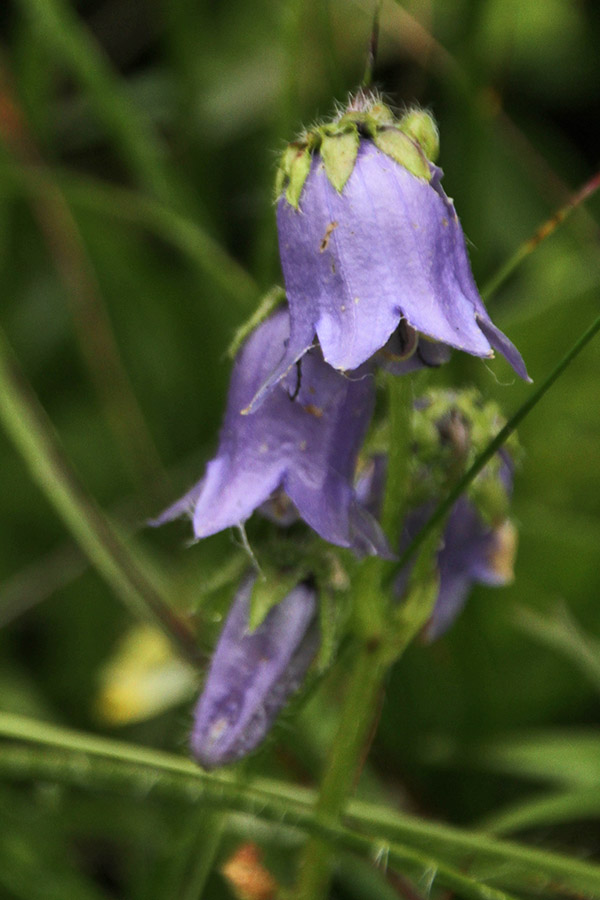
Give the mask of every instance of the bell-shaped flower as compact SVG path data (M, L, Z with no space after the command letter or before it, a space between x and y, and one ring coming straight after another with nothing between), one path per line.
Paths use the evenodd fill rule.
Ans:
M375 390L373 374L366 366L347 376L327 365L318 346L308 351L297 368L293 369L273 390L259 409L251 414L242 414L261 384L280 359L289 336L288 310L281 308L259 326L242 347L234 365L223 427L216 456L208 464L203 479L151 524L161 524L186 513L192 517L195 538L202 538L243 523L255 510L265 504L289 510L290 500L301 518L324 539L339 546L354 548L359 552L390 554L379 524L358 502L353 486L356 461L372 413ZM281 525L295 516L281 516Z
M269 731L277 715L292 693L298 689L318 649L320 639L317 621L315 590L307 584L299 584L283 600L270 610L263 622L252 632L249 627L250 603L254 580L248 577L239 589L219 639L201 695L195 710L191 744L192 753L201 765L209 769L239 760L257 747Z
M318 338L326 361L338 370L353 371L385 346L401 322L418 335L417 348L423 339L485 358L497 350L523 379L528 377L522 358L508 338L492 323L473 279L463 232L453 205L441 186L442 171L426 158L419 132L394 118L378 100L364 96L342 118L307 135L283 154L278 187L277 216L280 256L291 315L291 335L286 351L255 400L255 404ZM423 113L420 120L434 129L431 119ZM416 356L412 366L429 365ZM420 113L413 111L410 126Z

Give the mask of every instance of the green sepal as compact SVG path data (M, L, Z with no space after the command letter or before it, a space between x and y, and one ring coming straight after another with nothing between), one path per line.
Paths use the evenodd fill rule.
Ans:
M281 155L275 181L275 199L277 200L283 191L289 181L292 165L298 154L304 148L297 143L292 143L287 145L285 149Z
M283 572L270 569L257 577L253 587L250 603L249 628L251 632L256 630L262 623L272 608L282 601L308 574L306 569L296 567Z
M399 129L415 142L421 149L428 160L435 162L439 153L439 135L436 123L431 115L424 111L419 109L412 109L403 116L398 124Z
M355 127L342 133L336 134L323 134L320 152L328 179L334 188L341 193L354 168L360 143L359 134Z
M386 127L374 133L372 139L376 146L383 152L414 175L427 181L431 181L431 174L428 163L419 147L405 134L396 127Z
M302 148L297 148L289 166L289 181L285 193L286 200L296 209L298 209L301 194L306 180L310 171L311 161L311 152L309 146Z

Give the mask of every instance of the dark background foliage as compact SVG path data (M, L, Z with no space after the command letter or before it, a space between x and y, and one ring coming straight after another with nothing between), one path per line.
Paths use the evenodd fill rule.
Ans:
M1 323L87 488L126 527L136 527L197 477L216 439L230 367L224 350L259 295L279 279L271 186L277 150L303 126L330 112L361 79L372 4L346 1L190 0L19 0L0 9L0 231ZM363 792L428 815L472 825L514 803L526 818L532 797L600 787L598 692L600 688L600 355L592 343L519 429L525 455L513 501L521 538L514 585L502 590L477 588L452 632L433 646L414 645L392 672ZM453 197L470 243L472 266L480 286L598 167L600 11L594 2L491 0L389 0L384 6L376 80L395 107L423 104L438 118L446 191ZM0 703L3 709L184 752L192 695L146 721L117 726L98 714L99 674L134 621L97 574L86 567L63 526L4 434L0 433L1 510L0 515ZM10 897L167 897L175 857L185 858L198 825L192 812L141 798L135 802L95 792L1 784L0 894ZM600 266L598 251L600 200L595 197L527 258L490 302L491 315L519 347L536 382L544 377L597 313ZM202 604L202 588L236 550L227 534L186 550L187 528L140 534L143 552L154 559L175 603L198 614L203 642L209 647L218 615ZM252 766L275 775L312 780L322 757L344 674L334 672L296 718L288 718ZM557 821L531 816L514 833L534 842L590 856L599 850L598 809L584 815L574 798L571 814ZM512 413L529 393L504 364L456 357L436 381L476 385ZM215 875L205 896L228 897L224 881ZM223 257L201 243L207 235L227 252ZM339 896L360 896L347 885L338 884ZM286 853L272 864L285 871Z

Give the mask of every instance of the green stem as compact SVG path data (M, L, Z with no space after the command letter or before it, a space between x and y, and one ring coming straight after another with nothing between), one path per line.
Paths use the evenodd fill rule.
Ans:
M382 0L378 0L374 12L372 27L367 54L367 58L362 83L362 88L370 88L373 78L377 55L379 36L381 10L382 6Z
M489 299L508 278L524 259L534 251L538 245L553 233L559 225L563 223L570 215L576 209L593 195L600 187L600 171L593 175L574 195L534 232L500 268L485 285L481 292L484 299Z
M176 897L180 900L199 900L203 895L206 884L211 873L224 835L227 821L227 814L220 811L207 812L204 807L194 811L193 818L184 823L185 832L183 841L180 842L173 857L173 863L166 885L160 896Z
M55 755L28 748L0 748L0 774L7 773L16 778L52 779L60 783L80 785L90 781L97 789L114 791L120 796L132 783L137 785L135 796L151 791L154 796L164 796L186 802L203 803L216 808L229 808L246 814L257 815L264 821L280 826L282 822L315 835L340 850L351 852L371 861L380 859L390 865L410 874L415 881L427 879L456 892L463 900L512 900L514 896L461 873L457 869L428 854L400 844L375 839L343 826L318 821L308 808L293 807L275 796L266 796L258 801L238 792L235 786L226 783L224 787L210 779L193 781L180 776L164 777L159 780L151 769L137 772L129 764L117 763L95 766L92 774L87 764L89 760L79 754Z
M382 581L388 565L384 560L374 557L362 561L353 579L353 602L354 630L359 642L330 758L323 777L315 813L320 821L335 822L342 813L362 769L374 731L379 709L379 698L389 665L403 650L415 633L406 628L401 646L396 640L392 648L386 632L386 621L389 611L389 592L382 590ZM407 473L409 431L408 427L412 400L404 380L389 377L387 381L389 419L387 481L382 520L392 546L398 546ZM332 850L314 837L306 843L301 860L297 890L297 900L319 900L326 896L331 874Z
M520 407L478 457L446 497L437 507L428 521L402 554L398 562L399 569L410 560L432 532L444 519L458 499L488 462L501 447L522 421L536 405L568 366L600 330L600 316L598 316L541 384Z
M382 526L393 548L397 547L400 539L402 522L404 518L406 491L410 453L410 429L412 409L412 394L410 380L388 374L387 380L388 400L388 424L389 432L386 481L386 489L382 513Z
M149 613L188 659L197 662L198 658L196 640L186 624L175 615L113 526L88 494L68 462L46 413L28 384L6 339L0 329L0 420L26 463L32 476L92 563L120 597L127 603L133 605L137 613Z
M368 749L369 738L373 730L373 724L379 705L378 701L387 667L376 648L363 647L358 652L348 687L333 749L321 786L319 797L315 809L316 820L326 823L335 823L344 808L345 802L354 787ZM317 838L310 838L305 847L300 864L297 894L298 900L318 900L326 896L331 874L332 857L331 848Z

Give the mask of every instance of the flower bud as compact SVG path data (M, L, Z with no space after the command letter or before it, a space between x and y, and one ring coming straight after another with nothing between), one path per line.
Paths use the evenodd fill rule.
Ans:
M195 710L191 744L193 755L203 767L210 769L241 759L257 747L265 737L279 712L290 696L300 685L319 647L315 590L307 584L299 584L274 608L254 631L250 631L250 601L255 578L247 578L239 589L218 642L201 696Z

